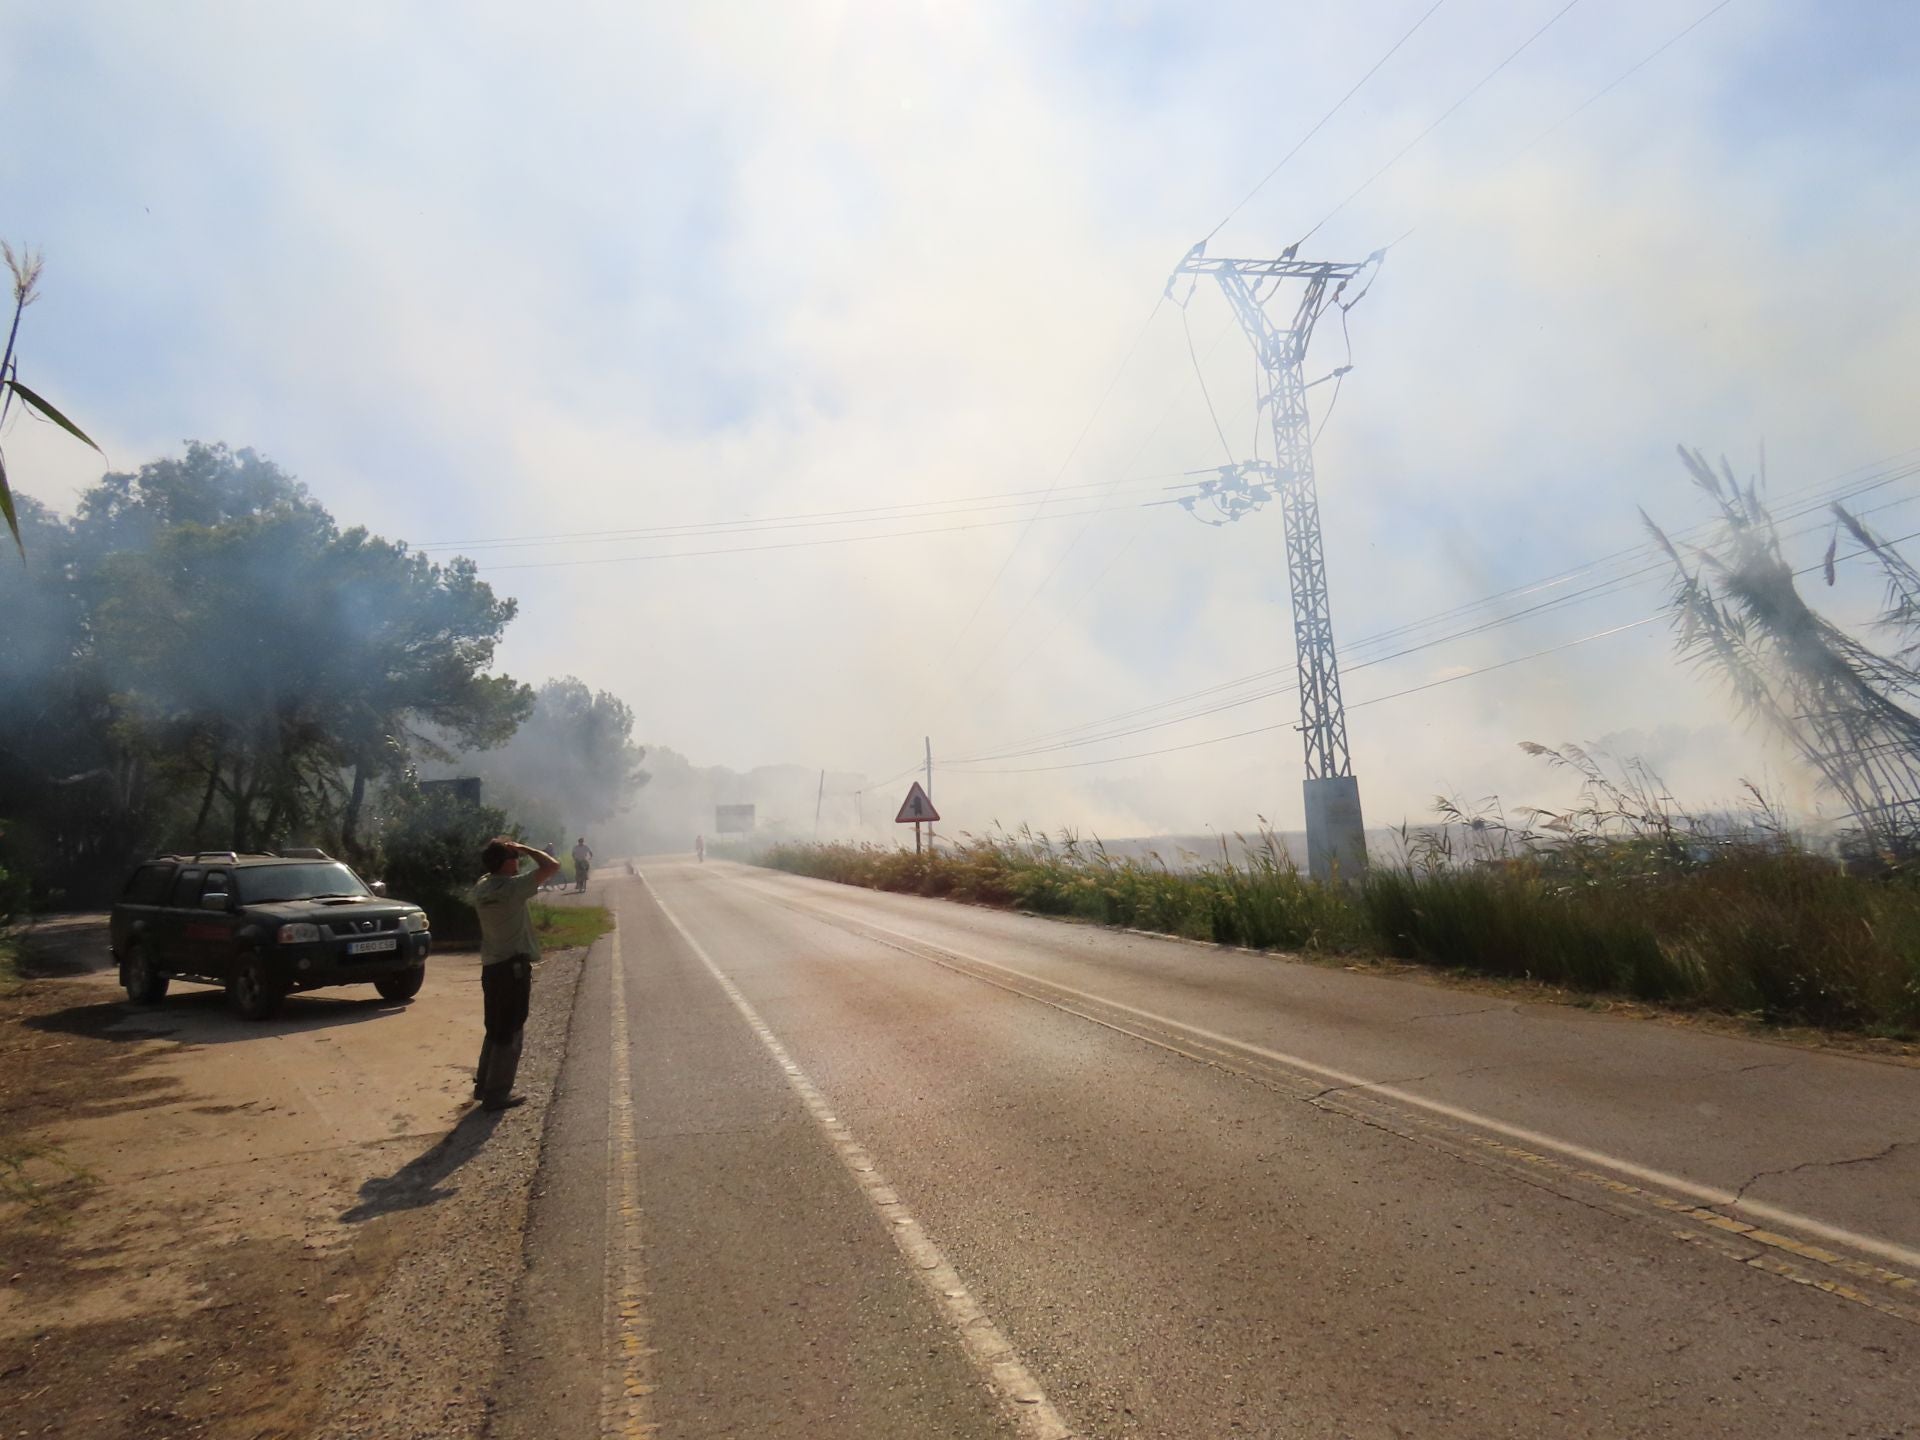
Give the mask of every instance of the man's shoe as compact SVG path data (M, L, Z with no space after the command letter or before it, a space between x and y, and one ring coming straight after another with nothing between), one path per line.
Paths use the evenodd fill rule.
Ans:
M527 1102L524 1095L515 1094L499 1099L483 1099L481 1103L482 1109L491 1112L495 1112L519 1107Z

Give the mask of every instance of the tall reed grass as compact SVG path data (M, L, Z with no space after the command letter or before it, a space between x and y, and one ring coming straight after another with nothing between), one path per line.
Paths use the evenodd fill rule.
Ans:
M1204 864L1115 855L1098 842L1021 831L968 838L927 856L875 845L777 844L752 856L759 864L836 882L1077 918L1223 944L1312 953L1388 956L1450 969L1537 981L1585 992L1908 1038L1920 1036L1920 875L1892 872L1861 875L1803 849L1757 795L1755 815L1743 826L1681 816L1651 774L1631 768L1616 778L1582 751L1535 749L1587 776L1581 805L1564 812L1526 811L1518 824L1492 808L1441 801L1442 825L1402 832L1402 855L1351 886L1321 886L1300 875L1278 837L1266 832Z

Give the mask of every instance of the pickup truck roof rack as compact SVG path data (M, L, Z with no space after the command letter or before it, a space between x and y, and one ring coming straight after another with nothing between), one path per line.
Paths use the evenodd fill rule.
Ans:
M265 851L243 852L227 849L223 850L205 850L193 852L165 852L154 856L155 860L191 864L213 862L235 863L248 859L281 858L282 855L300 858L332 858L317 850L296 850L284 852Z
M322 849L314 847L289 847L273 852L267 852L283 858L291 858L321 860L333 860L332 856Z

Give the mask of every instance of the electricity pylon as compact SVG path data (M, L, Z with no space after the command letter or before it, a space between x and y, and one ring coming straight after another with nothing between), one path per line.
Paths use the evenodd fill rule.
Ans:
M1268 418L1275 448L1271 469L1257 461L1237 468L1270 476L1270 484L1251 486L1255 499L1276 491L1281 502L1291 596L1305 769L1304 792L1310 875L1317 880L1357 877L1366 867L1366 844L1357 781L1352 770L1331 618L1312 452L1313 432L1302 368L1316 322L1331 308L1350 309L1365 293L1382 253L1354 263L1295 260L1293 246L1272 261L1207 258L1203 241L1187 254L1168 283L1169 296L1179 275L1213 276L1254 348L1265 380L1258 401ZM1287 323L1277 323L1268 308L1295 281L1305 285ZM1230 520L1254 507L1242 502Z

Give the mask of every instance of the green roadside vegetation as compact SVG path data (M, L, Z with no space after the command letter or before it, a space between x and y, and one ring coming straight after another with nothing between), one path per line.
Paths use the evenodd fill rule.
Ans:
M561 906L535 901L528 906L542 950L582 947L590 944L613 929L613 915L603 906Z
M1589 835L1538 846L1502 843L1508 854L1456 857L1434 853L1441 830L1414 837L1405 863L1378 866L1353 886L1321 886L1301 876L1278 839L1270 834L1208 863L1173 868L1159 860L1114 856L1099 844L1018 834L971 838L934 856L865 844L777 844L750 857L764 866L843 883L1082 919L1220 944L1321 955L1385 957L1460 972L1545 983L1578 992L1900 1039L1920 1038L1920 875L1855 875L1776 836L1752 835L1707 842L1685 831L1603 839Z

